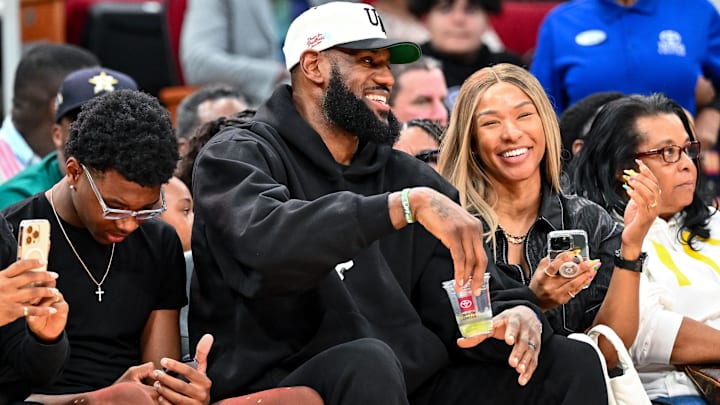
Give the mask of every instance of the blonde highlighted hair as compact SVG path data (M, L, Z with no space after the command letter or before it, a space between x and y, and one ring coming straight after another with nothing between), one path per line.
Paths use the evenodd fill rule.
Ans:
M541 171L544 181L556 192L560 192L561 160L561 138L556 114L542 87L536 78L525 69L515 65L504 63L479 70L465 80L459 92L454 105L448 128L444 136L438 163L440 173L454 185L459 192L461 204L470 212L484 219L489 227L487 236L494 241L494 235L498 225L498 219L492 207L497 203L497 199L482 162L475 150L477 144L474 139L476 130L475 112L478 105L490 87L500 82L512 84L524 92L531 100L538 112L545 136L546 148L541 164L545 169Z

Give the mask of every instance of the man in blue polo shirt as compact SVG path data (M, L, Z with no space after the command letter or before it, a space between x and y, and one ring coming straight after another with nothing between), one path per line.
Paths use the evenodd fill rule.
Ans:
M543 85L558 113L588 95L603 91L618 91L626 94L662 92L695 114L695 89L699 77L705 75L713 82L716 90L720 88L720 14L707 0L689 0L681 2L670 0L579 0L561 4L550 12L540 29L535 55L530 70Z

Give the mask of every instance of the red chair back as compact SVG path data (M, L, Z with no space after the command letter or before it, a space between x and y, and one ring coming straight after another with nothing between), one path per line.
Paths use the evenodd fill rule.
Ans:
M546 14L554 7L560 3L559 1L534 1L530 2L516 1L504 1L502 4L502 13L490 16L490 22L507 49L512 51L522 56L526 55L533 50L536 44L539 28Z

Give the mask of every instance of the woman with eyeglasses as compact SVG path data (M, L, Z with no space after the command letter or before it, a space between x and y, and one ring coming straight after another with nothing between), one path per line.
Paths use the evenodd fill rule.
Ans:
M631 350L645 387L653 401L659 403L706 404L687 376L672 365L686 363L708 363L720 361L720 313L718 303L720 295L720 215L699 192L698 157L701 149L687 114L677 103L660 94L646 96L630 96L608 103L601 109L585 139L584 147L571 163L569 171L575 192L601 205L620 221L629 202L623 187L629 169L638 158L656 174L661 193L657 202L659 214L645 238L643 249L648 255L647 266L641 276L640 293L640 320L639 331Z

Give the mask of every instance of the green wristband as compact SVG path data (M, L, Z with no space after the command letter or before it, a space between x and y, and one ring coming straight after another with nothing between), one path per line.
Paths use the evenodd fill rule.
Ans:
M410 205L409 198L409 194L411 190L410 188L404 188L401 193L401 202L403 210L404 215L407 223L409 224L415 222L415 219L411 210Z

